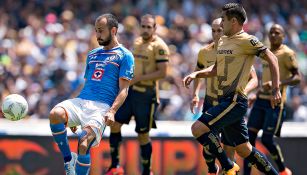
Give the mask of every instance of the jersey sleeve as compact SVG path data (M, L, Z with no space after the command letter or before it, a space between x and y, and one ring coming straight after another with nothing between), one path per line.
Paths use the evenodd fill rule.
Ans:
M122 60L120 67L119 77L122 78L129 80L131 80L133 78L134 74L134 58L132 54L133 53L127 53Z
M203 64L204 58L203 59L204 56L203 49L201 49L198 53L197 63L196 67L199 69L204 69L205 67L204 62Z
M86 65L85 69L84 78L86 81L88 79L89 69L89 56L88 54L86 61Z
M250 35L251 36L247 37L243 43L242 48L247 55L254 55L259 56L259 54L263 51L267 49L267 47L263 45L263 43L259 41L257 37Z
M164 42L160 42L156 45L155 52L155 58L157 63L162 62L167 62L169 59L170 52L168 47Z
M290 70L291 69L297 69L298 67L298 65L295 52L290 52L288 55L288 59L285 59L286 62L285 63L286 67Z

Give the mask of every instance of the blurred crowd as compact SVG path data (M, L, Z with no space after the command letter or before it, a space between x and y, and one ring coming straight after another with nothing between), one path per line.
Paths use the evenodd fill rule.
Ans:
M98 46L96 41L95 32L93 24L97 16L103 13L112 13L118 17L120 22L118 35L121 43L131 50L133 39L139 34L139 18L146 13L155 14L158 26L157 32L166 42L169 46L171 51L170 60L170 65L167 78L160 81L160 90L161 103L157 117L161 120L194 120L198 115L192 115L189 109L191 91L183 88L181 84L182 77L194 70L199 49L212 41L210 24L213 19L220 16L220 10L223 4L230 1L224 0L174 0L170 1L158 0L77 0L72 1L60 0L0 0L0 9L0 102L8 94L15 93L23 95L29 103L29 115L34 118L47 118L50 110L54 105L65 99L76 96L83 81L84 66L88 51ZM301 0L258 0L256 1L241 1L248 14L248 20L244 26L245 31L256 36L262 41L268 45L267 33L272 23L279 23L285 28L287 35L285 43L296 51L300 70L304 77L299 86L289 88L287 105L288 119L294 121L307 121L307 62L307 1ZM261 72L261 66L260 61L255 61L256 70ZM204 90L200 95L204 97Z

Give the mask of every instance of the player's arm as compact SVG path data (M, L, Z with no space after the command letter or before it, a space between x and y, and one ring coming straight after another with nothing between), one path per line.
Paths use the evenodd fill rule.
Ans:
M253 66L250 72L249 79L249 80L246 87L244 91L246 95L247 94L248 94L254 90L258 87L258 80L256 72Z
M280 78L279 71L278 61L276 57L269 49L266 49L262 51L261 50L260 57L268 62L272 79L272 94L271 105L273 109L277 104L279 104L281 101L281 95L279 86L279 82Z
M140 81L149 80L156 80L160 79L165 78L167 74L167 70L168 62L166 59L165 61L157 63L157 70L151 73L146 74L142 75L135 76L132 81L131 84L132 85Z
M190 74L185 77L184 76L183 82L183 86L187 88L189 88L190 83L197 78L205 78L212 77L217 75L217 71L216 62L215 64L207 68L202 70L196 71Z
M192 100L190 105L190 109L193 114L195 114L194 108L198 106L199 100L199 96L198 96L201 85L200 79L197 79L197 77L194 81L192 95ZM197 66L195 69L195 71L199 71L200 70Z
M119 81L119 92L112 105L108 112L106 113L104 117L105 119L105 124L109 126L113 124L114 122L114 116L116 112L117 112L120 107L124 102L128 94L129 84L130 84L130 80L124 78L120 78Z

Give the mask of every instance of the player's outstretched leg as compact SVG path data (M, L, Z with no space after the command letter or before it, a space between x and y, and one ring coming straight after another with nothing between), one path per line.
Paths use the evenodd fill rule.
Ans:
M259 170L267 175L278 175L277 171L276 171L272 165L268 160L265 155L264 155L254 147L248 142L246 143L244 143L237 146L236 149L237 153L243 158L244 158L257 168Z
M60 107L56 107L51 110L49 117L50 122L50 126L54 139L58 146L60 150L64 160L64 166L66 173L66 175L75 175L75 171L74 168L76 159L76 155L71 153L68 142L67 135L66 127L65 127L64 123L66 123L66 116L65 111L64 109Z
M90 166L91 166L90 149L95 140L95 132L89 127L85 127L82 131L78 136L79 137L78 144L78 158L77 158L75 170L76 170L76 175L87 175L89 174Z

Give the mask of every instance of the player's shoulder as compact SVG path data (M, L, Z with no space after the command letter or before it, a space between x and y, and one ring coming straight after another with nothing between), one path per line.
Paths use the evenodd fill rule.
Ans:
M88 55L91 55L96 53L102 49L102 47L100 46L98 47L93 49L88 52Z
M295 51L291 49L291 48L284 44L282 46L282 50L285 54L290 55L294 55L295 53Z
M124 46L122 45L121 44L118 48L118 51L124 56L129 56L133 55L131 51Z
M164 47L168 47L164 40L160 37L156 35L154 37L153 43L157 46Z

